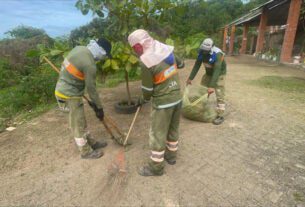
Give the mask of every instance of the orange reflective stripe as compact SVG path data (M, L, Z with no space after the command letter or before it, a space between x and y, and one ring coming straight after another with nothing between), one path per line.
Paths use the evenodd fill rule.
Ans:
M72 64L66 59L65 59L63 64L66 70L72 75L77 78L81 80L84 80L84 74L80 71Z
M163 82L172 76L178 73L177 66L175 63L174 65L173 65L159 73L154 76L154 82L155 84L159 84Z

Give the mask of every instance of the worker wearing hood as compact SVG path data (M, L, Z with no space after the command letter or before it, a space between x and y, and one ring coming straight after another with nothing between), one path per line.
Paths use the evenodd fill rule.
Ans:
M149 146L151 153L148 164L139 169L139 174L143 176L157 176L163 174L164 166L164 160L173 165L176 163L176 154L178 149L179 129L179 124L182 98L181 96L178 69L184 67L184 63L179 60L173 53L174 47L162 43L152 38L146 30L138 29L129 35L128 40L130 45L138 55L142 63L142 95L139 100L139 105L149 101L152 99L152 118L149 136Z
M67 105L69 110L69 122L74 138L75 142L81 153L81 158L86 159L95 159L102 156L103 152L98 149L107 145L105 141L98 142L92 138L87 128L82 98L86 89L91 100L91 104L95 110L96 116L101 120L103 120L104 116L103 108L98 94L96 88L96 74L97 70L96 66L96 62L111 56L110 54L111 50L111 46L110 42L103 38L102 38L97 41L92 39L87 46L78 46L72 49L72 50L67 56L62 64L60 74L55 91L55 95L58 101L60 108L67 111Z
M206 72L203 76L201 80L201 85L208 87L208 94L216 93L217 103L217 112L218 116L216 118L213 122L215 125L219 125L224 121L225 103L225 88L226 66L226 62L224 57L225 55L220 49L215 46L213 40L209 38L204 40L200 46L198 56L191 73L187 81L187 84L191 84L192 80L194 79L202 64L204 64Z

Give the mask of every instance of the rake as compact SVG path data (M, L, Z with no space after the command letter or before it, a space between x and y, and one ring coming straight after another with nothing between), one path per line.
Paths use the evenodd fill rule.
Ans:
M141 107L139 106L137 109L136 113L130 126L129 130L123 143L123 147L120 149L118 153L113 160L108 170L108 172L109 174L118 178L123 176L126 175L127 171L126 167L125 152L126 146L132 130L138 115L140 111ZM119 180L121 180L120 178Z

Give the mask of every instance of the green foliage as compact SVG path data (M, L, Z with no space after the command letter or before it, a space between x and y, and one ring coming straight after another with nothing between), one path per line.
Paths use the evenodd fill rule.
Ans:
M46 32L42 29L40 29L29 26L20 25L9 31L8 31L4 33L8 35L12 38L23 39L28 39L39 36L46 36Z
M53 59L54 59L58 62L59 62L63 61L64 57L66 57L72 48L71 47L67 39L55 39L54 44L50 46L47 46L43 44L38 44L36 49L34 49L27 51L26 56L30 58L40 57L39 58L40 62L43 62L43 57L47 57Z
M28 39L7 39L0 41L0 58L8 60L9 65L11 70L12 70L19 74L23 75L27 75L31 72L31 68L28 67L34 65L38 66L39 60L34 58L28 58L26 55L27 51L32 50L36 48L37 44L41 44L46 46L47 47L53 43L53 40L47 36L38 36Z
M31 110L38 106L51 103L55 101L54 96L54 90L56 82L58 75L45 66L44 65L32 71L31 75L22 77L19 84L0 90L0 109L1 107L0 115L0 119L5 120L11 119L19 113Z
M16 72L11 69L7 60L1 59L0 60L0 87L1 89L15 85L19 82L19 78L20 78Z
M101 36L105 36L106 30L106 29L109 24L108 20L100 18L94 18L91 22L86 25L82 26L71 31L69 38L73 46L73 47L77 45L82 45L85 43L89 42L90 38L91 39L99 38Z
M115 40L122 40L122 38L126 38L129 33L136 28L142 27L147 28L151 25L154 19L161 16L163 12L175 6L170 0L117 0L77 0L76 6L85 16L90 11L102 18L107 18L109 23L105 31L106 36Z
M117 42L112 43L112 59L107 59L102 65L101 69L106 72L113 72L119 70L126 70L128 73L129 71L138 69L139 63L138 59L132 52L130 46L125 44L119 41Z

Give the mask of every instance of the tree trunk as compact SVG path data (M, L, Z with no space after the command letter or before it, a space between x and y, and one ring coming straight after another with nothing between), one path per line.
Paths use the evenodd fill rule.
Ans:
M125 77L126 87L128 98L128 105L131 105L131 98L129 86L129 80L128 73L125 69Z

